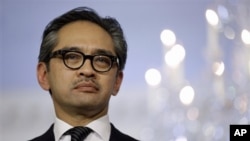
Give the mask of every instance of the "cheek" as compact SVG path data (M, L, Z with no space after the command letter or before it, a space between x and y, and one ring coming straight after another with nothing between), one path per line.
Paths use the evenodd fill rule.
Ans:
M49 82L51 87L49 88L53 91L57 93L60 93L67 92L70 86L71 78L73 78L69 76L71 76L70 73L69 73L63 69L59 67L56 68L60 68L58 69L55 68L57 67L52 67L49 74Z
M110 76L112 75L108 76L105 78L103 80L100 85L102 86L103 90L104 91L105 91L110 94L112 94L115 84L116 80L115 76Z

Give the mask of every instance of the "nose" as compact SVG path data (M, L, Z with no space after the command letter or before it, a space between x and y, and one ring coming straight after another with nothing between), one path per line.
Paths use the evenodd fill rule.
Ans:
M90 59L86 59L84 63L81 67L81 68L78 69L78 74L82 76L90 77L94 76L95 72L91 64L91 60Z

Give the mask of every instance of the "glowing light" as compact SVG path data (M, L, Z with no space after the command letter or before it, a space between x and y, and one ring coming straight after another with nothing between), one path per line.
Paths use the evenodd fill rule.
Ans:
M173 46L165 55L165 61L167 65L173 68L175 68L184 60L185 56L186 55L185 50L183 46L176 44L178 45Z
M241 38L243 42L243 43L248 44L250 44L250 31L249 31L245 29L243 30L242 30L241 34Z
M177 137L178 138L174 141L188 141L186 137L184 136L181 136Z
M218 25L219 21L219 20L218 16L214 10L208 9L206 11L206 15L205 13L207 21L210 25L214 26Z
M221 19L226 20L228 20L229 19L229 15L228 11L226 7L222 5L218 5L218 14L220 18L221 16Z
M147 70L145 74L145 79L148 85L155 86L159 84L160 84L161 80L161 75L159 71L156 69L152 68L148 70Z
M230 27L225 27L224 31L224 35L229 39L231 39L231 40L235 38L235 31Z
M181 89L179 96L180 100L184 105L188 105L192 103L195 95L194 89L190 86L185 86L185 87Z
M220 76L224 73L225 67L225 66L223 62L215 62L213 65L213 69L214 73L218 76Z
M174 45L176 41L176 37L174 32L170 30L166 29L162 31L160 37L160 38L162 42L165 46L170 46Z

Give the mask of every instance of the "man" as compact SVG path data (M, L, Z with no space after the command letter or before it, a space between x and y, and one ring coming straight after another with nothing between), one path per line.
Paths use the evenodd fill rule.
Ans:
M109 122L108 109L110 97L117 95L123 78L123 70L126 62L127 52L127 44L122 29L119 24L114 18L108 17L102 18L92 9L85 7L79 7L68 12L55 19L48 24L44 32L40 49L39 60L37 67L37 78L40 85L43 89L49 91L53 101L56 115L55 123L49 129L46 133L31 140L32 141L73 141L74 136L72 132L79 132L69 130L74 127L85 127L83 133L85 137L76 137L79 138L86 138L80 141L135 141L135 139L122 133L118 130Z

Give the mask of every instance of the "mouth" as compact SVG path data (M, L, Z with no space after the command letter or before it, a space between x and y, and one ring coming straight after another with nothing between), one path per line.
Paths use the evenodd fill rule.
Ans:
M82 92L89 93L94 93L98 91L99 91L99 90L98 86L91 82L82 82L84 83L80 83L74 87L74 91L75 90Z

